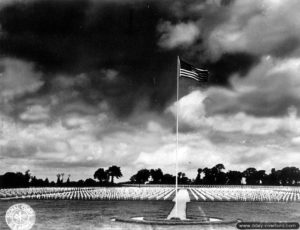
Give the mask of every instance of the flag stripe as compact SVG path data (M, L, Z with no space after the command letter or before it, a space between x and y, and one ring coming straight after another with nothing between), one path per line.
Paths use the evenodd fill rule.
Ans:
M180 66L179 77L185 77L193 79L199 82L207 82L208 80L209 74L208 70L200 69L195 67L188 63L181 60L180 61Z
M180 75L188 75L201 78L205 78L203 79L207 78L207 75L209 74L205 73L199 73L199 74L194 72L186 71L181 69L180 71Z
M197 70L199 69L191 70L187 70L182 68L179 70L193 73L208 73L208 71L206 70Z
M192 72L182 71L181 69L180 74L183 75L189 75L197 77L199 75L197 74Z
M203 76L205 77L200 77L192 75L182 74L181 73L180 77L189 77L193 78L198 81L207 81L207 77Z
M193 77L199 79L197 78L201 78L205 79L205 77L199 77L194 75L182 73L181 76L188 76Z
M181 69L180 72L180 76L191 76L196 78L207 79L208 75L207 73L203 73L199 74L193 72L187 71Z
M191 78L197 81L199 81L199 79L195 77L187 75L181 75L181 77Z
M183 71L195 73L208 73L208 71L206 70L202 70L194 68L196 69L194 70L189 70L181 68L180 70Z

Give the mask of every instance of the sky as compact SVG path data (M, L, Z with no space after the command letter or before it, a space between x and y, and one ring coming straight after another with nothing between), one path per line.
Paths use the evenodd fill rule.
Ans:
M176 132L176 106L179 105L179 171L184 171L190 178L195 178L198 168L211 167L222 162L227 170L243 170L252 167L269 171L273 168L280 169L286 166L300 167L300 14L300 2L296 0L196 0L40 0L0 0L0 9L0 173L31 170L32 174L42 178L54 179L57 173L71 174L73 180L92 177L97 168L117 165L121 167L125 180L142 168L160 168L166 173L175 174ZM196 82L185 79L180 80L180 101L176 103L176 83L177 55L195 66L209 70L210 76L207 86L203 87Z

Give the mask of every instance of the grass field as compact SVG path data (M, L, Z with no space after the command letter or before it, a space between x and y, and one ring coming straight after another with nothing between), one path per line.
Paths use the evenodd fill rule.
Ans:
M160 218L166 218L172 208L174 203L170 201L93 201L71 200L21 200L29 205L36 211L36 223L32 230L77 230L82 229L86 230L113 229L138 229L142 230L155 229L176 229L180 230L185 229L202 229L206 230L221 229L236 229L235 226L198 226L183 226L156 226L127 224L116 222L111 222L110 218L117 217L125 217L140 216ZM300 203L277 203L255 202L189 202L187 209L187 214L189 218L206 215L230 219L240 219L250 221L300 221ZM17 200L7 200L5 201L0 201L0 229L9 230L5 222L5 211L12 205L21 201Z
M300 222L300 203L295 203L261 202L191 202L187 204L187 218L196 218L200 215L214 216L226 219L241 219L244 221L268 221L272 222L283 221L289 221Z
M109 219L117 216L122 217L143 216L151 218L165 218L173 207L173 202L169 201L93 201L71 200L24 200L23 202L30 205L36 211L36 223L33 229L36 230L44 229L63 230L68 229L72 230L81 229L137 229L145 229L145 226L141 227L141 226L112 222ZM10 206L19 202L16 200L8 200L6 201L0 201L0 229L9 230L5 222L5 212Z

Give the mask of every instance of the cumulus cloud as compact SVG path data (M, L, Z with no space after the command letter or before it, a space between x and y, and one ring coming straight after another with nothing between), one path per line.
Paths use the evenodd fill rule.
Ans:
M295 136L297 137L293 137L291 141L292 143L296 145L300 145L300 136Z
M37 91L45 82L41 79L42 73L35 71L33 63L29 63L19 60L7 58L0 61L0 65L3 70L0 74L0 92L1 100L6 101L10 100L16 97L22 96L27 93L32 93Z
M193 167L197 167L197 165L202 165L203 160L211 155L210 161L206 164L213 164L213 162L216 162L221 159L218 153L216 155L216 149L209 140L205 137L200 132L196 135L192 134L180 134L179 139L178 160L179 164L185 167L189 165ZM152 165L157 165L163 168L173 169L176 161L176 136L170 134L163 137L162 140L163 144L153 152L149 153L145 152L141 152L135 163L148 167Z
M300 94L299 83L300 64L299 59L295 58L281 59L263 58L262 62L250 71L248 75L244 78L233 75L231 79L231 88L212 87L205 91L196 90L182 98L179 102L179 118L182 129L191 130L196 130L203 126L210 126L219 131L230 132L240 131L250 134L265 134L275 132L279 130L287 130L295 133L299 133L299 129L295 128L299 122L297 113L300 109ZM166 110L176 114L176 103Z
M83 87L87 87L90 83L90 81L87 75L85 74L81 74L73 76L74 75L62 75L58 74L52 81L53 88L56 89L73 89L79 86Z
M272 132L260 132L258 129L253 131L245 130L235 125L235 130L222 130L216 120L214 120L215 124L211 127L212 124L204 124L199 128L189 133L179 133L179 140L178 157L179 171L183 171L193 178L196 173L195 168L211 167L221 162L224 164L227 169L234 170L244 170L250 166L262 169L269 170L274 167L278 168L283 167L289 164L296 165L290 162L299 158L296 147L290 144L287 136L293 136L291 130L284 133L280 130ZM138 168L149 168L154 166L160 167L169 173L175 173L174 167L176 158L176 136L170 133L162 138L162 142L153 151L141 151L134 162L134 165ZM228 126L233 124L230 118L221 121L226 122ZM260 125L265 121L261 120ZM240 121L239 125L244 124ZM246 119L243 123L247 123Z
M50 118L49 115L49 107L43 107L40 105L35 105L27 107L25 112L21 114L20 115L20 119L24 121L42 121L46 120Z
M263 57L259 65L254 68L243 78L233 74L230 81L231 88L212 87L205 91L196 90L181 98L178 103L179 109L179 115L180 138L184 138L184 135L198 137L197 141L181 143L180 152L185 152L186 159L195 157L196 165L201 165L201 161L197 161L197 156L202 160L201 154L198 155L199 150L211 153L216 163L219 159L231 168L242 169L251 166L267 169L274 167L283 167L298 159L300 126L300 120L298 114L299 108L299 58L291 58L279 59L268 57ZM163 148L159 153L166 159L171 159L175 146L172 151ZM165 111L176 116L176 102ZM151 155L143 153L139 160L150 161ZM282 155L286 156L283 163ZM185 159L180 161L184 165ZM193 148L190 146L198 146Z
M208 59L212 61L216 60L226 53L232 53L243 52L257 56L266 55L272 55L278 57L284 57L299 54L300 43L299 36L300 38L299 16L298 11L300 7L299 1L295 0L280 1L266 0L247 0L243 1L185 1L179 2L175 1L170 7L176 17L176 23L165 22L159 27L161 35L160 45L168 49L175 47L180 44L180 41L189 41L186 46L182 46L185 55L202 61ZM183 28L190 31L189 35L186 34ZM188 19L188 23L182 23ZM193 27L187 27L187 25L193 25ZM197 42L194 42L197 37Z
M216 100L216 103L220 103L221 105L210 104L210 100L215 100L214 96L216 96L209 91L205 92L195 91L182 98L179 102L179 115L180 126L184 130L194 131L206 126L218 131L227 132L241 132L247 134L264 135L276 132L276 131L283 130L298 134L300 131L297 127L300 125L300 120L297 115L297 111L295 107L290 107L284 117L275 117L269 116L258 117L244 113L239 107L240 112L228 114L209 114L208 110L214 110L214 106L218 107L223 105L226 110L229 106L224 106L220 100ZM176 103L166 110L172 112L175 117L176 111ZM226 94L223 94L224 101L228 101L233 104L232 98L227 96ZM248 106L244 103L236 106Z
M221 53L228 52L244 51L258 55L263 55L272 54L278 56L285 55L294 52L297 47L299 47L299 33L300 29L298 21L300 20L298 10L300 8L299 1L295 0L284 1L275 1L271 0L255 1L245 0L247 1L236 1L224 10L228 11L224 20L213 27L207 34L207 45L212 55L219 56Z
M85 168L90 172L97 167L104 167L114 164L130 168L129 172L133 174L136 167L132 167L132 162L136 160L139 155L141 150L153 152L162 142L162 137L166 133L154 116L148 122L145 126L139 128L131 124L118 121L108 117L105 113L94 115L87 115L71 114L64 116L59 120L50 124L44 121L32 123L15 123L14 120L4 115L0 115L3 126L0 144L0 157L2 158L1 165L9 165L10 160L15 159L15 164L19 162L24 158L28 158L27 167L39 171L40 175L45 175L41 168L48 168L51 172L55 170L67 171L81 178L83 175L77 175L76 168Z
M167 21L158 25L158 30L161 35L159 43L160 46L164 48L170 49L174 48L178 46L188 46L193 44L193 43L197 38L200 33L199 28L193 22L181 23L173 25L168 21Z
M98 142L93 134L97 128L101 120L94 118L86 117L82 117L80 122L66 118L68 123L73 125L71 130L63 125L63 122L55 122L50 126L45 123L23 124L17 124L11 119L3 115L2 116L2 121L6 128L3 131L1 138L1 155L6 157L5 162L12 158L22 159L28 157L30 160L28 167L30 167L41 169L41 167L52 168L59 168L63 167L68 168L70 164L75 168L78 167L84 167L91 166L92 161L94 166L100 164L106 165L106 163L109 159L109 155L103 156L103 148L101 142Z
M209 99L207 109L209 114L224 113L230 113L243 112L257 116L277 116L286 114L288 112L288 108L293 107L300 109L300 96L299 92L300 80L299 76L300 70L300 60L296 58L281 59L263 58L262 62L257 66L251 70L249 74L244 79L234 75L231 79L232 90L219 88L212 88L208 91Z

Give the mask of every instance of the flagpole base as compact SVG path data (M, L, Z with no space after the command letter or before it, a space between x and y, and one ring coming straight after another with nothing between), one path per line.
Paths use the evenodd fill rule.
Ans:
M240 222L242 221L240 220L225 220L221 218L213 217L204 216L194 219L182 219L178 218L166 219L160 219L145 217L141 217L121 218L112 218L111 221L115 222L119 222L135 224L154 225L235 225Z

